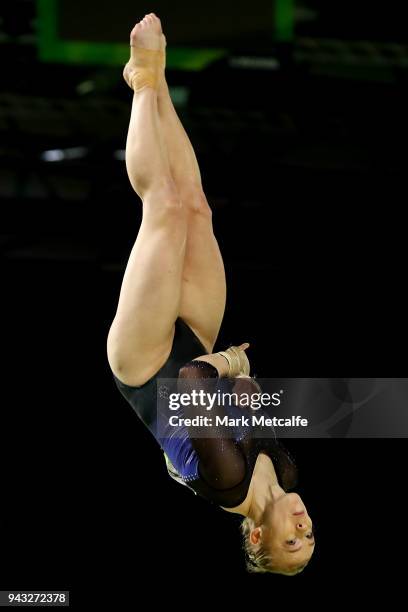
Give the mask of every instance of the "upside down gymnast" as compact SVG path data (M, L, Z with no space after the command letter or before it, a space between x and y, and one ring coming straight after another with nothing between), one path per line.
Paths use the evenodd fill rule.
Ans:
M220 508L243 516L242 530L248 571L293 575L302 571L311 558L315 544L311 520L299 495L290 491L296 484L296 466L284 446L273 437L263 439L243 430L230 437L197 437L184 425L175 436L159 436L157 430L157 378L172 378L189 385L202 380L215 383L224 380L250 380L250 365L246 354L249 344L245 343L217 353L212 353L222 322L226 300L226 282L222 257L212 227L212 212L203 191L200 172L194 150L173 106L165 77L166 40L158 17L152 12L135 25L130 35L130 58L123 71L125 81L133 91L132 108L126 144L126 167L131 185L142 201L142 222L125 270L116 312L107 337L108 361L117 387L158 442L162 450L170 476Z

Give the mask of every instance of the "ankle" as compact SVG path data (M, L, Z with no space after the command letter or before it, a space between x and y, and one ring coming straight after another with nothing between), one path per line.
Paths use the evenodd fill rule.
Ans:
M139 91L143 89L147 86L152 88L158 91L162 78L162 69L163 63L162 56L163 54L161 50L151 49L131 46L131 56L129 60L126 64L123 71L123 76L129 87L135 91Z

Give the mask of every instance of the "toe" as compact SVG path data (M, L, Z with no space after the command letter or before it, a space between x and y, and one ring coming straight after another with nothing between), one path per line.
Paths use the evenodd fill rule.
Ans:
M130 38L132 42L134 40L136 36L138 31L140 31L139 24L137 24L132 30L130 34Z

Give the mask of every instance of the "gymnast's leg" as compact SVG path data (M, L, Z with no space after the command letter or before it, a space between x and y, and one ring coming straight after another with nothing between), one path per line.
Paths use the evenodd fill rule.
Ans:
M226 287L224 265L218 244L213 232L212 213L203 190L199 166L191 143L174 108L163 71L158 94L158 105L161 129L167 146L171 172L183 205L187 211L187 239L182 280L180 310L179 316L189 324L202 341L207 350L211 353L221 325L225 309L226 297ZM163 35L163 50L166 42Z
M180 310L182 281L187 233L187 216L171 174L165 141L162 136L158 112L157 90L161 67L156 70L155 53L146 52L144 59L140 60L143 54L138 48L150 49L157 52L161 47L162 33L160 19L145 17L131 32L132 55L142 62L148 61L150 68L142 74L140 70L127 66L125 78L130 79L134 89L131 114L126 146L126 166L131 184L142 200L143 212L142 222L125 270L116 313L108 334L107 344L108 360L113 372L124 382L131 385L140 385L153 376L166 360L170 352L174 334L174 323Z

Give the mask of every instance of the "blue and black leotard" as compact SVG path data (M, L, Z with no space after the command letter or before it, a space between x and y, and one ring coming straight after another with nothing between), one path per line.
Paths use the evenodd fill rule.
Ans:
M267 437L255 436L253 428L243 427L235 428L233 434L205 437L197 434L197 428L182 426L165 430L158 426L158 388L160 393L160 379L173 379L185 389L190 388L204 379L215 389L220 384L226 384L229 380L219 378L216 368L205 362L194 360L207 352L204 346L188 325L179 317L175 323L175 333L170 354L165 364L151 379L141 386L135 387L126 385L113 374L117 387L155 438L163 451L170 476L209 501L223 507L232 508L241 504L246 498L256 461L260 452L267 454L272 460L281 485L286 491L295 488L297 479L297 470L293 460L287 451L274 435ZM230 416L242 416L242 409L232 404L227 408L221 407Z

